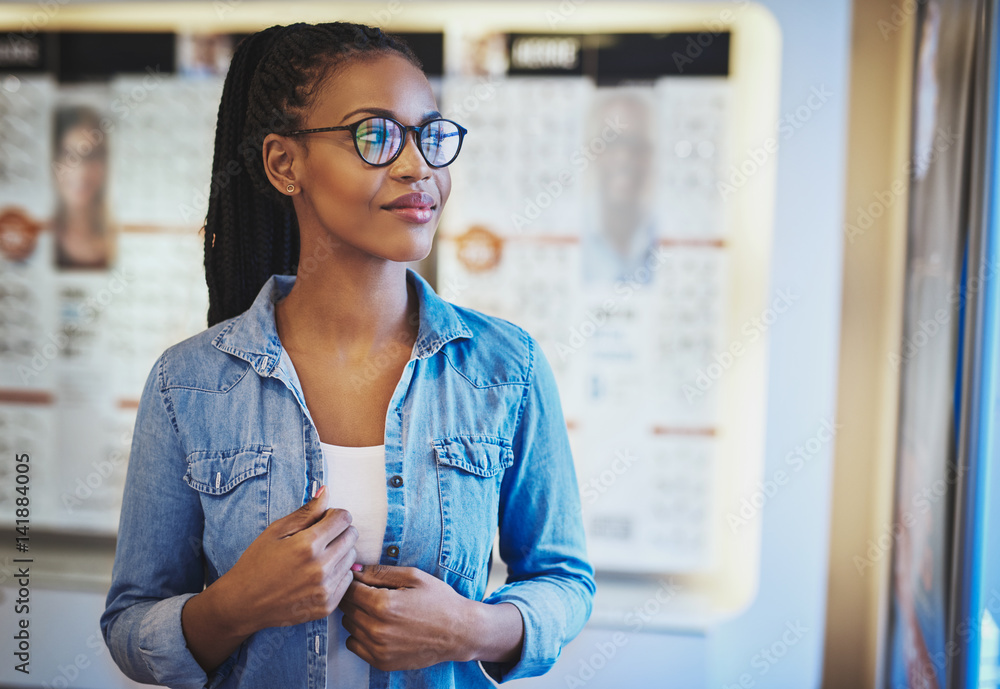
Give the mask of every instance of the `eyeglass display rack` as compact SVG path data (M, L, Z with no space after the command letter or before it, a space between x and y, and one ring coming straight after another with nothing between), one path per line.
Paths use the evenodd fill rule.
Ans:
M478 72L445 81L444 110L473 130L451 172L456 180L438 241L438 288L448 299L517 322L538 340L556 375L578 472L589 553L600 578L593 622L617 626L668 581L673 600L646 624L652 628L699 628L736 613L753 598L756 577L759 504L742 505L762 469L766 331L777 309L786 310L791 303L766 304L769 204L774 188L764 160L745 164L746 141L767 138L736 116L760 108L762 94L751 87L775 65L748 57L737 22L717 34L686 32L683 21L658 33L469 32L461 45L479 61ZM747 202L762 204L749 216Z
M0 512L14 509L14 453L32 455L32 529L66 534L115 535L139 392L156 357L169 346L205 328L208 303L203 271L203 236L199 233L207 210L216 115L229 55L243 33L225 34L212 64L185 63L185 49L193 36L171 32L64 31L0 37L0 55L6 59L0 91L0 232L12 242L0 256L0 316L4 320L0 342L0 450ZM59 223L72 199L74 184L93 193L93 216L105 222L107 265L78 265L59 253ZM441 33L406 35L431 75L440 75L442 40ZM78 137L68 153L59 150L60 122L75 120Z

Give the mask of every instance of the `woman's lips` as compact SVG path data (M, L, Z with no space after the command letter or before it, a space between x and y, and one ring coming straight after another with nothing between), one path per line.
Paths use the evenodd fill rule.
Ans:
M387 211L408 222L422 224L429 222L433 216L434 207L413 207L401 206L393 208L386 208Z
M388 204L382 207L387 209L403 207L422 207L429 208L435 205L435 200L429 193L423 192L411 192L398 197Z
M398 197L382 208L394 214L401 219L408 222L421 224L429 222L433 216L433 212L436 207L433 196L425 192L412 192Z

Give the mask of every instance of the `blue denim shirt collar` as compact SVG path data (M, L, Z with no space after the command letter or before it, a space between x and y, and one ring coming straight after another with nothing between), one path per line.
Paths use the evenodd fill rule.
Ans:
M248 361L261 376L269 376L280 361L282 349L275 323L274 304L289 293L297 276L274 274L262 287L250 308L234 318L217 334L212 343L216 348ZM436 294L432 287L416 272L407 267L406 278L416 288L419 304L419 328L412 355L418 359L429 357L451 340L462 337L471 338L474 334L454 307Z

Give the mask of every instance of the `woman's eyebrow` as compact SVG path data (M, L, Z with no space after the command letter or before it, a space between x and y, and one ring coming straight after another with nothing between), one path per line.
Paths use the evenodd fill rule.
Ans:
M394 119L399 119L395 113L391 110L383 108L371 107L362 107L349 113L342 118L341 124L356 114L365 112L380 116L387 117ZM422 122L433 118L437 118L441 117L441 113L435 110L427 111L421 118Z

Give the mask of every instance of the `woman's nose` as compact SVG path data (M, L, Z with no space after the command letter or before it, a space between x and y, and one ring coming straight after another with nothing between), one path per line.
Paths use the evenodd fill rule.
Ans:
M393 173L402 177L416 177L420 179L427 179L433 170L425 159L419 144L419 132L412 130L408 130L404 140L403 149L393 165Z

